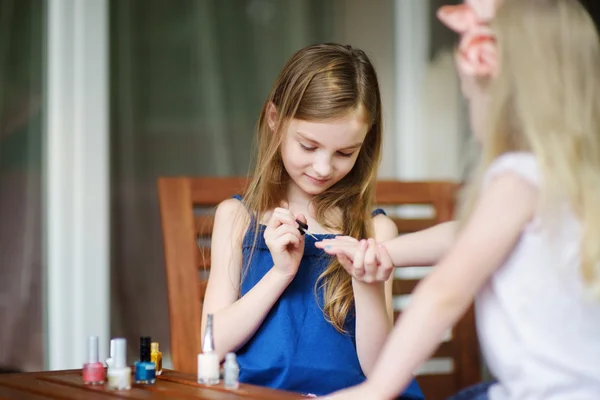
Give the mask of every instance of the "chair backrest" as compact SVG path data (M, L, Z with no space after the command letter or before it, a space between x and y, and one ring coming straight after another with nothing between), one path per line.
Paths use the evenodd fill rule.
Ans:
M207 279L206 271L210 268L210 237L212 230L212 215L217 204L235 194L243 194L247 182L245 178L218 178L164 177L158 179L158 191L162 224L168 294L171 346L171 357L174 369L192 373L196 371L196 354L201 350L201 310ZM378 206L383 207L395 222L401 234L420 230L452 219L455 194L457 185L449 182L420 182L378 181L376 197ZM480 381L480 364L473 312L471 308L428 362L417 378L423 389L428 400L443 399L462 388ZM426 267L398 269L394 289L396 315L400 314L403 301L413 290ZM429 207L427 216L417 207ZM405 211L406 205L414 208Z
M476 334L473 307L471 306L468 311L448 334L441 345L418 373L417 378L428 400L445 399L463 388L479 382L481 378L481 366L478 342ZM435 181L411 182L407 181L381 181L377 183L376 199L377 205L385 209L389 217L394 220L400 234L418 231L453 219L456 194L459 185L453 182ZM432 267L417 266L396 269L393 287L395 318L401 317L401 309L421 278L427 274Z

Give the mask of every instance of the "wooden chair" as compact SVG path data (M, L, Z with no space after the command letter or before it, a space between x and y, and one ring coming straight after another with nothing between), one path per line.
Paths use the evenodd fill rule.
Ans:
M476 334L473 306L468 311L450 333L448 338L444 341L426 364L424 369L418 374L417 379L423 390L427 400L445 399L461 389L481 381L481 366L478 342ZM378 181L376 193L376 201L378 206L386 209L388 216L394 220L400 234L419 231L443 222L452 221L456 194L459 185L449 182L438 182ZM414 267L410 269L416 277L407 277L408 268L397 268L393 285L393 294L395 299L409 296L430 267ZM401 316L401 311L395 307L395 319ZM406 211L418 216L407 216ZM412 208L404 211L401 207ZM425 211L428 215L420 215Z
M210 267L210 236L212 229L214 207L223 200L244 192L247 179L238 177L218 178L164 177L158 179L158 191L162 224L168 294L171 346L171 357L174 369L192 373L196 371L196 354L201 350L201 312L207 276L204 272ZM456 185L448 182L417 182L379 181L377 188L377 204L386 210L396 223L401 234L423 229L452 219ZM443 399L462 388L480 381L480 365L477 339L475 333L473 312L472 308L453 330L450 339L443 343L428 363L446 365L446 371L424 371L416 377L423 389L428 400ZM398 207L407 205L429 206L433 211L432 215L417 218L397 216ZM418 282L418 278L398 278L394 283L394 295L402 297L410 294Z

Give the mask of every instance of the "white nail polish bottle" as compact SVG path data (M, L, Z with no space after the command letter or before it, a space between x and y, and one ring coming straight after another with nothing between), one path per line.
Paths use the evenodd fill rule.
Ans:
M202 345L202 352L198 354L197 361L197 379L198 383L209 385L213 385L219 383L220 380L219 375L219 359L214 347L213 326L213 315L208 313L207 320L207 324L204 339Z
M126 339L120 338L114 340L114 356L112 366L107 370L108 384L108 389L113 390L127 390L131 388L131 368L126 365Z

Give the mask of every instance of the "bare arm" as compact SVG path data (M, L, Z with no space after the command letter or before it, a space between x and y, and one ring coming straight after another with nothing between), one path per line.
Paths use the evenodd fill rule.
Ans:
M353 278L352 282L355 300L356 318L356 341L357 351L362 370L368 376L378 356L393 325L392 318L391 289L392 277L386 282L380 282L366 283ZM389 239L397 236L397 229L392 220L382 214L373 218L375 236L378 241ZM366 253L365 257L374 256L374 251ZM374 242L370 245L374 248Z
M214 313L215 349L222 360L227 352L234 351L246 343L259 327L269 311L293 278L282 274L273 268L247 293L242 297L238 299L241 276L242 260L242 240L244 232L248 224L247 212L241 202L231 199L223 202L219 205L216 212L211 245L211 269L207 286L202 318L202 333L204 333L207 313Z
M379 251L377 272L365 273L365 279L372 278L379 281L388 279L394 267L425 266L430 266L435 264L446 254L453 243L456 236L457 224L454 220L417 232L394 237L379 243L384 251ZM332 239L326 239L315 244L319 248L324 249L327 253L338 256L342 254L353 262L356 256L360 256L358 239L345 236ZM362 267L360 262L353 266L358 269L353 272L351 267L347 269L350 274L362 278Z
M439 344L444 332L457 321L466 310L482 286L511 252L523 229L533 216L538 195L537 190L524 180L512 173L505 173L492 181L482 194L472 215L458 237L454 246L435 268L432 273L419 284L407 309L390 336L372 373L364 387L358 389L370 394L372 399L389 399L401 392L411 380L413 372L423 363ZM340 398L352 398L351 391L340 393Z
M383 245L391 256L394 266L398 267L415 266L430 266L438 263L443 256L448 252L455 238L457 228L457 222L451 220L450 222L442 223L427 229L417 232L398 236L390 240L383 242Z

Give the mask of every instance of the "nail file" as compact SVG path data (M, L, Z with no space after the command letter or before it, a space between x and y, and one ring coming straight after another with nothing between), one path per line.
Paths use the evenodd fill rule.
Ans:
M298 220L296 220L299 226L299 230L302 234L306 234L310 236L316 240L317 241L321 240L319 239L313 234L309 231L308 230L308 225Z

